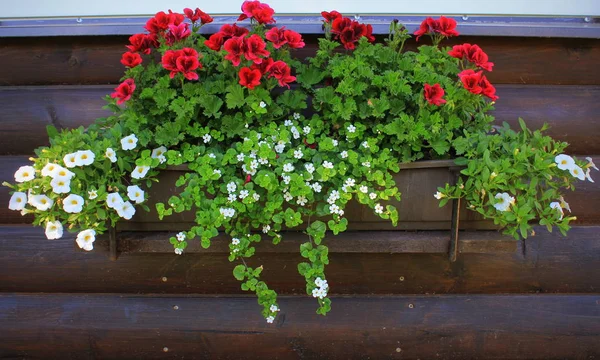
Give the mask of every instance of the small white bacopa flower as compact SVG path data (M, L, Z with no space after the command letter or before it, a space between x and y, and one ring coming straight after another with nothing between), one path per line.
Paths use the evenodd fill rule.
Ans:
M341 157L345 159L346 158L348 157L348 152L344 150L345 151L343 151L340 153Z
M373 192L372 191L369 195L369 196L371 200L375 200L377 198L377 194Z
M142 203L144 200L144 191L137 185L127 186L127 190L128 198L132 201L133 201L137 204Z
M266 319L267 323L273 323L275 318L272 316L268 316Z
M274 304L273 303L270 307L270 311L273 312L277 312L281 310Z
M52 187L54 193L60 194L65 193L69 193L71 189L70 188L70 180L66 178L58 177L54 177L50 183Z
M70 194L70 195L66 197L63 201L63 210L68 213L80 213L82 210L84 204L84 200L81 196L74 194Z
M46 225L45 232L46 237L47 235L47 239L60 239L63 235L63 228L62 224L58 221L48 221Z
M55 172L60 168L60 166L54 163L47 163L41 171L41 175L44 176L54 177L55 176Z
M347 131L350 133L354 133L356 131L356 127L354 125L350 125L347 127Z
M113 192L113 193L109 193L107 196L106 203L109 208L112 208L116 210L124 201L118 192Z
M113 163L115 163L117 161L116 152L110 147L106 149L105 153L105 157L111 161Z
M136 211L135 212L135 207L128 201L121 203L120 205L116 207L117 214L121 217L127 220L129 220L132 218Z
M271 229L270 225L264 225L262 230L263 232L263 233L267 234Z
M368 191L368 187L364 185L360 186L359 190L363 193L366 194Z
M150 167L148 166L136 166L132 172L131 177L135 179L140 179L144 178L150 169Z
M582 168L576 165L572 165L568 170L573 177L577 178L582 181L585 180L586 176Z
M121 145L123 150L130 150L134 149L137 145L138 140L134 133L130 135L125 137L121 139Z
M179 248L175 248L174 251L174 253L178 255L182 255L183 251L183 249Z
M205 134L203 137L204 144L205 143L209 143L211 141L212 137L210 134Z
M509 209L510 205L515 203L515 198L511 196L508 193L504 192L503 193L499 193L495 195L495 199L497 199L497 201L493 206L499 211L506 211Z
M14 192L9 201L9 209L11 210L20 211L24 209L27 203L27 194L23 192Z
M560 218L558 219L562 220L564 215L564 212L562 207L560 203L558 202L553 202L548 206L552 209L557 209L560 213Z
M232 238L232 243L235 247L235 245L239 245L240 244L240 240L237 238Z
M575 165L574 159L572 157L565 154L560 154L555 157L555 162L560 170L568 170L574 165Z
M45 195L30 195L28 199L28 203L33 206L37 209L41 211L45 211L52 207L53 203L54 203L52 199L51 199Z
M322 167L329 169L333 169L334 166L333 163L332 163L328 161L324 161L322 165L324 166Z
M286 163L285 165L284 163L283 170L285 172L292 172L294 170L294 166L290 163Z
M90 251L93 250L93 244L95 240L95 236L96 234L95 230L91 229L87 229L87 230L82 231L77 235L76 242L78 246L82 249L86 251Z
M375 205L375 213L380 214L382 214L384 209L383 206L382 207L379 203Z
M301 116L299 113L295 113L294 112L293 117L295 120L299 120Z
M31 166L22 166L15 172L14 177L16 182L21 183L29 181L34 179L35 177L35 169Z
M80 150L75 153L76 155L76 162L78 166L86 166L90 165L94 162L95 158L95 154L92 151L88 150Z
M186 236L184 232L180 232L176 234L176 239L180 242L184 241L186 237Z
M438 193L437 191L434 195L435 198L439 200L445 197L446 196L442 193L438 191Z
M64 162L66 167L69 168L73 168L77 166L78 166L78 160L77 153L68 153L70 154L66 154L63 158L63 162Z

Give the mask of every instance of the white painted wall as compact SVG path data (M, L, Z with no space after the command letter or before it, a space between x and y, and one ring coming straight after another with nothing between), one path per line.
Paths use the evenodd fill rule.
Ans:
M323 10L337 10L346 14L404 14L489 15L600 16L600 0L271 0L266 2L280 14L317 14ZM70 17L77 16L146 16L170 8L177 12L186 7L194 8L199 7L212 15L227 14L238 14L242 0L146 0L140 1L120 0L0 0L0 18Z

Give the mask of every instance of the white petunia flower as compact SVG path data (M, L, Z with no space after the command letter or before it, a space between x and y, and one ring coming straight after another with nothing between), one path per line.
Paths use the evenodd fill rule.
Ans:
M292 172L294 170L294 166L290 163L286 163L283 167L283 171L286 172Z
M372 191L369 195L369 196L371 200L375 200L377 198L377 194L373 192Z
M63 157L63 162L64 162L66 167L69 168L73 168L77 166L78 166L78 160L77 153L69 153Z
M91 251L93 248L93 244L95 240L95 236L96 234L95 230L89 229L87 230L81 231L77 236L76 241L77 245L82 249L86 251Z
M356 131L356 127L354 125L350 125L347 127L347 131L351 133L354 133Z
M585 180L585 174L582 168L574 164L568 169L572 176L577 178L582 181Z
M383 206L382 207L379 203L375 205L375 212L378 214L382 214L384 209Z
M49 240L56 239L60 239L63 235L63 228L62 224L58 221L48 221L46 225L45 232L45 234Z
M53 177L54 179L59 178L65 179L68 180L72 179L75 175L75 173L74 173L69 170L62 167L57 167L59 168L55 169Z
M211 141L212 137L210 134L205 134L203 137L204 144L205 143L209 143Z
M166 162L166 157L163 155L167 152L167 148L165 146L161 146L161 147L154 149L153 150L151 154L151 158L158 159L161 164L165 162Z
M555 157L555 162L560 170L568 170L574 165L575 165L574 159L570 156L564 154L560 154Z
M272 316L268 316L266 319L267 323L273 323L275 318Z
M340 153L341 157L345 159L346 158L348 157L348 152L344 150L345 151L343 151Z
M267 106L265 102L263 101L262 100L259 104L259 105L261 108L265 108Z
M498 211L506 211L509 209L510 205L515 203L515 198L509 195L509 194L505 192L503 193L499 193L495 195L495 199L499 201L493 205Z
M299 159L301 159L303 157L303 153L302 150L298 149L294 151L294 158Z
M109 193L107 196L106 203L109 208L118 209L124 201L118 192L114 192L113 193Z
M186 238L186 234L184 232L180 232L176 234L176 239L180 242L184 241Z
M27 203L27 194L23 192L14 192L9 201L9 209L11 210L20 211L24 209Z
M548 206L552 209L558 209L560 213L561 214L559 219L562 220L564 215L564 212L562 207L560 203L558 202L553 202Z
M115 210L116 210L118 215L123 218L127 220L129 220L134 216L136 211L134 206L128 201L126 201L119 205Z
M334 167L333 163L332 163L328 161L324 161L322 165L324 166L322 167L329 169L333 169Z
M106 149L105 153L105 157L111 161L113 163L115 163L117 161L116 152L110 147Z
M134 149L137 145L138 140L134 133L130 135L121 139L121 145L123 150L130 150Z
M434 195L435 198L439 200L445 197L446 195L438 191L438 193L437 191Z
M148 166L136 166L131 175L132 178L135 179L139 179L144 178L150 169L150 167Z
M293 117L295 120L299 120L301 116L299 113L295 113L294 112Z
M228 193L232 193L236 191L237 187L235 183L236 182L229 182L227 185L227 189Z
M145 193L144 192L138 185L127 186L127 194L129 199L137 204L141 203L144 201L144 197Z
M241 190L239 194L239 198L241 199L245 199L249 194L249 191L247 190Z
M312 184L312 189L315 191L313 192L320 193L322 190L322 185L320 183L316 182Z
M84 200L81 196L74 194L70 194L70 195L66 197L63 201L63 210L68 213L80 213L82 210L84 204Z
M45 195L30 195L28 199L28 203L33 206L37 209L41 211L45 211L52 207L53 203L54 203L52 199L51 199Z
M364 185L361 185L359 189L361 192L366 194L368 191L368 187Z
M179 248L175 248L174 251L174 253L178 255L182 255L183 251L183 249Z
M305 196L298 196L297 200L297 204L301 206L305 206L305 205L307 202L307 200Z
M98 197L97 192L96 190L91 190L89 191L88 192L88 197L91 201L92 200Z
M585 179L586 179L591 182L594 183L593 179L591 177L591 170L592 169L588 168L587 167L585 175Z
M588 162L588 166L596 170L600 170L599 169L594 163L592 158L590 157L586 157L586 159Z
M55 177L57 178L52 179L50 183L52 187L54 193L60 194L64 193L68 193L71 191L70 186L70 180L65 178L59 177Z
M54 177L56 172L60 167L61 166L54 163L47 163L41 171L41 175L44 176Z
M35 169L31 166L22 166L15 172L14 177L16 182L21 183L29 181L34 179L35 177Z
M93 164L93 163L95 159L95 155L92 151L88 150L80 150L75 153L77 158L76 162L78 166L87 166Z
M270 307L270 311L273 312L277 312L281 310L274 304L273 303Z

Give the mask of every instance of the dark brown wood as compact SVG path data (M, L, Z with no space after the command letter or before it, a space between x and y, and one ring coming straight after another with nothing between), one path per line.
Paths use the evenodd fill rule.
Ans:
M120 63L121 54L126 50L127 36L90 36L86 37L23 38L2 38L0 42L0 85L92 84L117 83L123 75L124 68ZM496 65L488 78L494 83L540 84L600 84L600 73L597 66L600 61L600 39L492 37L477 37L461 36L442 43L448 46L464 43L479 44ZM316 47L316 36L305 36L306 48L295 52L296 56L301 59L314 54ZM407 44L408 49L414 50L416 45L412 39Z
M461 233L461 253L456 262L450 263L447 254L448 244L438 240L434 233L428 238L416 235L405 244L399 243L397 238L383 232L379 237L361 238L355 233L325 240L331 249L330 262L326 271L332 294L421 294L444 293L563 293L567 292L588 293L597 292L600 287L600 274L597 269L600 258L600 227L574 227L566 238L556 233L549 234L542 229L536 229L537 235L527 240L527 251L523 253L522 242L483 241L483 234ZM0 291L27 292L101 292L235 294L242 293L239 282L232 277L232 270L236 263L227 262L227 250L225 242L215 241L211 250L202 251L196 241L190 242L190 249L180 256L168 251L168 235L152 234L123 240L126 247L116 261L108 261L108 239L97 239L94 251L85 252L77 248L72 234L58 240L47 240L41 228L17 226L1 226L0 231ZM254 257L248 260L250 266L264 266L262 277L281 294L303 294L305 290L304 278L297 273L297 264L304 260L299 254L299 241L285 237L280 245L261 244ZM424 249L435 250L430 242L438 245L437 254L415 253L416 240L421 241ZM411 253L405 253L407 247L412 247Z
M560 358L593 359L600 355L600 295L478 295L365 297L334 297L332 311L325 317L315 314L316 301L308 297L280 297L281 312L274 324L267 324L261 316L255 298L121 295L49 295L3 294L0 298L0 331L3 337L0 357L5 358L199 358L203 359L236 358L320 359L417 358L461 359L482 357L496 359L537 359Z
M460 238L459 234L460 224L460 215L461 199L459 198L452 201L452 225L450 230L449 253L449 257L451 262L455 262L457 260L458 254L460 250Z
M0 154L31 154L36 147L47 145L46 125L52 124L60 128L70 128L89 125L97 118L110 114L101 108L105 105L103 97L113 91L113 86L53 86L49 87L10 87L0 88L0 132L4 135L0 144ZM538 129L545 123L552 125L547 134L557 139L571 143L569 152L579 154L600 154L600 143L588 135L596 133L600 130L596 117L600 110L600 102L596 101L600 96L600 86L549 86L527 85L498 85L499 98L494 114L499 125L505 121L518 128L517 119L523 117L531 129Z

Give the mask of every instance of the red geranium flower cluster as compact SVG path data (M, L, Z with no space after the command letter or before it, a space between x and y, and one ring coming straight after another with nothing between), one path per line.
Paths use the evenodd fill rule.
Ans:
M219 32L212 35L204 43L207 47L215 51L220 51L225 41L233 37L242 37L249 33L249 30L245 28L239 27L235 24L232 25L226 24L220 28Z
M146 54L150 54L152 47L158 47L159 43L158 44L158 39L156 34L133 34L129 39L130 45L125 46L132 52L140 52Z
M184 15L177 13L173 13L170 9L168 14L162 11L157 13L154 17L148 20L144 28L152 34L156 34L160 33L169 29L169 25L177 26L184 22Z
M465 89L474 94L482 94L495 102L499 97L495 95L496 89L483 74L483 71L476 72L471 69L461 71L458 75Z
M137 53L129 52L125 52L122 56L121 63L125 66L131 68L135 67L142 63L142 59L141 56Z
M298 48L304 48L305 44L300 34L294 31L290 30L286 30L285 27L278 28L274 27L265 33L265 38L274 44L272 45L277 49L287 44L291 48L297 49Z
M185 8L184 13L189 20L193 23L196 23L199 19L201 24L202 25L207 24L213 22L214 19L209 15L205 13L201 10L197 8L193 10L189 8Z
M455 45L452 50L447 53L451 56L460 59L466 58L470 62L483 69L488 71L492 71L493 63L488 61L488 55L477 45L473 45L467 43L460 45Z
M432 86L428 84L424 84L424 96L428 103L432 105L440 106L447 101L441 98L446 94L439 84L437 83Z
M359 41L360 38L364 36L371 42L375 41L375 37L372 35L373 29L371 24L362 24L349 18L344 18L339 12L335 11L329 12L323 12L321 13L325 20L324 19L325 24L331 23L331 33L335 34L335 39L339 39L346 49L352 50L355 49L355 43Z
M453 19L442 16L437 20L432 19L434 18L429 17L424 20L421 24L419 29L413 34L417 36L416 38L417 42L421 36L427 34L433 35L436 34L440 34L446 37L457 36L460 34L456 31L457 22Z
M117 98L117 104L121 104L126 101L130 99L136 87L134 79L130 78L125 80L125 81L115 88L115 92L111 93L111 98Z
M165 69L170 71L170 77L173 78L176 74L181 72L187 80L196 80L199 78L195 70L203 67L199 61L197 51L191 48L185 48L181 50L167 50L162 58L162 64Z
M223 48L229 53L225 57L225 59L230 60L235 67L239 66L241 61L242 54L246 60L250 60L256 64L261 64L263 57L267 57L271 54L266 49L266 44L262 38L258 34L254 34L247 38L241 36L237 37L233 37L224 42Z
M292 76L290 67L284 61L274 61L269 58L264 61L260 64L254 64L249 68L244 66L239 72L239 78L240 76L239 84L248 88L253 89L260 84L260 81L263 76L268 75L268 78L277 78L279 86L286 86L289 88L289 83L295 81L296 77Z
M268 5L256 0L253 1L244 1L241 7L242 13L238 18L238 21L242 21L249 18L253 18L255 20L260 24L266 24L275 23L273 16L275 11Z

